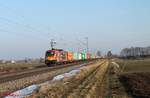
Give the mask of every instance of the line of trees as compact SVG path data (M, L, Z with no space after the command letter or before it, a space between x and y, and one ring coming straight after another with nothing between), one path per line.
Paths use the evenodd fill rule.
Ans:
M120 54L121 57L129 58L130 57L146 57L150 56L150 47L132 47L130 48L126 48L122 49L121 53Z

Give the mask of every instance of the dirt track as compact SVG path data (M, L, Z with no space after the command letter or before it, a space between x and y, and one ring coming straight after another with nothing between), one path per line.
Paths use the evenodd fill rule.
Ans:
M108 66L108 62L106 62L96 68L80 85L78 85L78 87L73 89L71 93L67 95L69 96L66 97L71 98L94 98L103 97L104 95L104 93L102 93L101 88L101 87L103 83L103 81L105 77L104 77L107 71Z

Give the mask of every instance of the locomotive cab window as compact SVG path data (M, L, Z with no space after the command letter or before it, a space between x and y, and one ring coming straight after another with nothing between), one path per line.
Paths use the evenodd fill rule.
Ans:
M47 51L46 56L54 56L54 52L48 52Z

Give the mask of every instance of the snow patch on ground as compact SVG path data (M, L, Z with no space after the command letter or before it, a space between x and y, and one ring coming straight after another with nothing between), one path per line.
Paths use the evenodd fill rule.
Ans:
M25 97L25 96L30 94L34 92L32 91L36 91L39 87L38 85L32 85L30 86L25 88L12 93L4 98L21 98Z
M113 64L118 68L119 68L119 64L115 63L117 62L112 62L112 64Z
M32 85L25 88L12 93L5 97L3 98L23 98L28 95L39 89L40 85L41 84L37 85ZM69 72L55 76L56 77L53 77L52 81L56 81L64 79L66 77L70 77L76 75L82 68L82 66L88 65L86 64L81 64L80 67L70 71L71 72Z
M64 79L66 77L70 77L75 75L79 72L80 72L82 66L88 65L86 64L82 64L81 63L80 68L77 68L67 73L62 74L55 76L52 80L52 81L56 81Z
M55 76L52 80L52 81L56 81L64 79L66 77L70 77L76 75L80 70L81 69L77 69L70 71L70 72L59 75Z

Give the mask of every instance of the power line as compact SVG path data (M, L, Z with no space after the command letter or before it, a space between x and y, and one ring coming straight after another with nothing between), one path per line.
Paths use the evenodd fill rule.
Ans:
M32 39L34 38L34 39L37 39L37 40L44 40L38 37L30 35L30 36L25 33L23 34L23 33L20 35L27 36L27 38L31 38ZM12 33L18 33L18 32L12 32L13 31L3 30L3 29L0 29L1 32L4 32L10 35L10 32ZM16 37L18 37L18 35L15 35ZM14 35L14 34L13 34Z
M19 25L19 26L23 26L24 27L24 30L26 28L27 29L27 28L30 29L30 32L32 32L32 33L29 34L28 35L33 35L33 32L35 34L35 32L38 33L38 32L35 31L31 27L27 26L28 25L20 24L20 23L11 20L3 17L0 17L0 19L12 24ZM45 39L46 38L46 36L44 37L44 36L43 37L42 36L40 36L40 39L42 37L42 39ZM8 24L7 24L8 25ZM31 30L32 29L32 30ZM35 35L34 35L35 36Z
M0 8L1 7L8 9L9 11L10 12L14 14L14 13L18 14L14 9L7 6L3 4L0 4ZM24 18L25 20L24 15L20 14L15 16L20 16L24 21Z
M28 24L24 24L13 21L12 20L1 17L0 18L1 19L10 23L16 24L17 25L22 26L26 28L30 29L30 31L35 32L41 34L41 31L38 30L34 28L30 25ZM1 7L6 8L12 13L16 15L16 16L20 16L23 20L25 20L25 16L21 14L15 13L17 12L13 9L8 7L3 4L4 5L0 4ZM81 41L79 42L82 43L84 45L86 45L87 51L88 53L88 39L86 39L86 43L85 43ZM52 43L51 45L52 49L54 45ZM53 42L52 40L51 42ZM70 42L69 40L68 42ZM54 34L54 33L53 32L53 34ZM30 33L30 35L31 35L31 34ZM43 34L42 33L42 35L43 35ZM68 44L67 43L67 45L68 45ZM72 45L72 44L71 43L71 45Z
M31 32L35 32L41 34L41 31L38 30L32 27L31 25L27 24L23 24L16 22L12 21L12 20L1 17L0 16L1 19L6 21L10 23L13 23L17 25L23 26L31 30L33 31ZM10 12L17 16L19 16L24 20L25 20L25 16L21 14L16 13L16 11L14 9L7 6L3 4L0 4L0 7L7 8L9 11ZM51 34L52 37L55 33L52 33L54 34ZM49 30L49 28L45 28L48 30ZM54 32L56 32L55 30ZM50 34L49 32L48 34ZM43 35L43 34L42 33L42 35ZM70 42L70 41L69 40L69 42ZM71 45L72 45L72 44L71 43Z
M19 13L19 14L12 8L10 8L7 6L3 4L4 5L0 4L1 7L6 8L10 11L8 12L10 12L17 16L21 16L19 17L23 19L22 20L26 21L25 16ZM35 30L35 31L39 31L28 24L23 24Z
M23 24L16 22L9 20L11 19L2 18L2 17L0 18L6 21L11 22L12 22L18 25L21 25L27 28L29 28L29 29L38 33L41 34L41 31L38 30L32 27L31 25L27 24ZM17 16L20 16L21 19L25 21L26 20L24 15L16 13L17 12L13 9L3 4L0 4L0 8L1 7L8 9L9 11L10 12ZM43 32L43 31L42 30L42 32Z
M86 46L86 48L82 50L86 50L87 54L89 51L89 42L88 37L85 37L86 42L84 42L78 39L76 40L79 41L82 45Z

